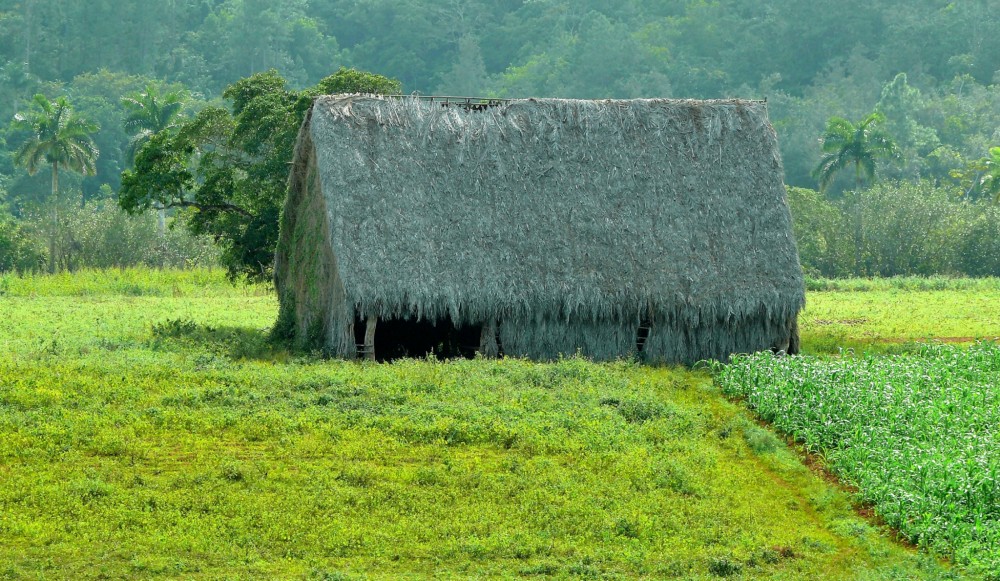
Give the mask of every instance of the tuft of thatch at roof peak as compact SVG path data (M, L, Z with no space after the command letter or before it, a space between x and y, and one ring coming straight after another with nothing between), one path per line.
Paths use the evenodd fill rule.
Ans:
M588 101L553 99L514 100L475 110L412 98L343 95L318 98L302 130L279 242L277 281L283 314L304 337L308 325L322 327L314 334L336 353L349 350L343 326L359 317L449 319L456 323L498 322L505 352L546 358L579 350L600 360L634 352L638 327L651 327L645 351L657 361L686 361L767 347L785 337L804 302L803 279L791 230L776 139L763 102L735 100L701 101L649 99ZM298 286L320 284L310 295ZM325 264L321 280L307 281Z

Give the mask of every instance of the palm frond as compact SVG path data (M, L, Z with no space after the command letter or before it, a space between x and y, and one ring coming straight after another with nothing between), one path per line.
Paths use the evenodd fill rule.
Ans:
M35 175L40 167L42 159L45 157L45 152L39 141L35 140L28 140L16 151L14 159L15 163L25 168L29 175Z
M126 130L134 134L147 130L155 133L172 128L174 119L180 114L183 107L183 100L181 94L175 91L161 96L155 86L150 84L143 93L135 94L122 98L121 103L128 113L123 125Z
M839 152L831 152L823 154L818 166L813 172L813 177L819 182L821 190L825 190L829 185L836 174L847 166L846 158Z
M52 102L47 99L43 94L35 94L33 97L33 103L42 109L43 113L51 116L53 106Z
M846 143L850 141L855 129L853 125L848 120L837 117L831 117L828 121L827 127L824 133L820 139L821 147L824 152L832 152L838 150Z
M868 115L856 124L839 117L832 117L828 120L826 130L820 139L823 155L813 174L819 183L821 190L825 190L832 181L835 174L852 164L857 168L859 180L862 174L870 181L875 179L878 159L895 157L897 153L896 147L890 136L882 130L881 126L885 119L881 113L876 112Z

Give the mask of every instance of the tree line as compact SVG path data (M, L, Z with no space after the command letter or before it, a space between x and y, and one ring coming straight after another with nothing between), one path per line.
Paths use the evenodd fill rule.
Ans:
M154 80L181 87L209 102L236 80L274 68L297 90L313 85L344 65L398 79L408 91L473 96L598 98L663 97L685 98L766 97L780 138L790 186L813 187L811 172L819 152L816 138L832 115L858 121L879 105L901 148L903 162L892 168L893 177L939 179L971 160L981 159L998 141L1000 46L1000 14L989 0L887 0L875 3L858 0L801 2L796 0L698 0L689 2L564 0L366 0L206 0L87 2L80 0L0 0L0 118L9 119L21 103L41 91L51 98L68 93L82 110L106 96L95 82L135 90ZM99 173L114 187L116 153L107 148ZM87 116L108 127L97 111ZM832 186L839 191L852 185L846 180Z
M508 97L767 97L791 187L823 189L827 201L838 204L848 191L866 190L880 179L900 183L928 183L967 202L996 197L1000 182L1000 36L993 33L1000 18L988 1L889 0L885 2L703 0L681 3L628 0L614 5L593 1L370 0L362 3L339 0L174 0L150 4L136 0L108 3L73 0L0 0L0 117L14 122L0 125L0 183L7 228L46 205L53 220L65 202L51 192L64 191L78 204L106 204L182 217L193 232L215 238L233 275L259 276L268 256L252 249L267 247L280 193L277 166L258 154L286 149L304 101L338 70L368 70L388 84L380 90ZM45 109L44 102L98 128L88 146L101 153L79 171L40 172L21 148L34 138L30 117ZM184 196L160 190L154 196L136 197L142 178L159 170ZM262 187L248 189L247 172L256 172ZM160 158L140 154L150 143Z

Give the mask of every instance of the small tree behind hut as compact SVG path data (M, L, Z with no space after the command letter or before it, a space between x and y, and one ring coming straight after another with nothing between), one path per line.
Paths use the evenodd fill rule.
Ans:
M189 213L185 224L195 235L211 235L221 245L221 259L231 278L265 280L271 277L281 207L286 194L288 166L302 121L316 96L329 91L356 91L376 93L398 93L401 89L397 81L366 72L343 68L313 87L300 91L289 89L285 80L274 70L256 74L230 85L222 95L231 102L231 108L207 107L172 131L158 133L149 137L136 156L133 168L123 172L119 204L130 213L142 212L152 208L185 208Z
M853 166L855 179L855 188L860 190L863 180L867 179L870 183L875 180L879 161L896 157L897 149L892 139L882 128L885 118L883 114L876 112L870 114L856 124L839 117L831 117L828 121L826 130L820 140L822 155L819 163L812 173L819 183L821 191L825 191L839 172Z

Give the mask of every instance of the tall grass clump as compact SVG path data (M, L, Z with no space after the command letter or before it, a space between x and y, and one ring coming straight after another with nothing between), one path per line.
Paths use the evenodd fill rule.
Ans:
M0 273L0 295L25 297L34 296L170 296L178 297L191 296L209 297L244 296L263 296L273 292L270 285L242 282L234 284L226 278L225 270L202 267L187 269L166 268L162 269L141 266L122 269L84 269L74 272L62 272L54 274L24 273Z

